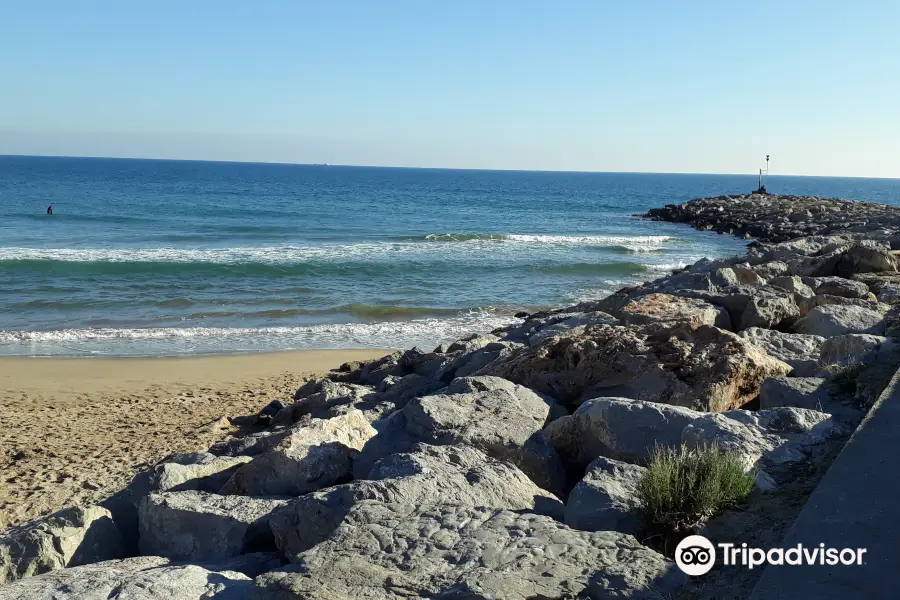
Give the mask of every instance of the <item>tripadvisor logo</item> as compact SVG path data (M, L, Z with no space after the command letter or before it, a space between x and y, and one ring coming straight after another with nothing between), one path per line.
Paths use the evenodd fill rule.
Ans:
M675 561L678 567L685 573L692 576L697 576L702 575L711 570L715 562L715 547L707 538L697 535L693 535L685 538L676 546Z
M864 564L865 548L830 548L821 543L815 547L806 547L801 544L788 548L779 548L765 549L748 547L748 544L719 543L720 563L725 566L741 566L751 569L764 565L782 565L797 566L801 565L846 566ZM716 562L716 546L704 536L693 535L685 538L676 546L675 557L676 565L685 573L692 576L702 575L710 571Z

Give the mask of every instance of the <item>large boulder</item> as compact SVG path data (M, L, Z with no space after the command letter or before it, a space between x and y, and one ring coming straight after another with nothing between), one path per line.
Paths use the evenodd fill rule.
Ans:
M268 522L272 515L288 503L287 499L255 498L240 496L225 496L194 491L156 493L145 497L139 506L140 552L145 555L159 555L175 560L198 562L224 559L250 552L275 550L276 546Z
M295 392L295 402L278 412L272 420L273 425L289 425L297 421L303 416L308 414L318 418L327 418L330 410L338 406L351 406L357 403L371 401L376 394L373 388L361 385L333 380L329 378L316 378L308 381Z
M643 467L603 457L600 457L590 464L584 477L574 488L568 498L565 510L565 524L573 528L588 531L614 531L636 535L645 527L636 510L637 506L638 486L648 470Z
M801 277L795 275L793 276L781 276L771 279L770 285L778 287L792 293L795 301L799 305L804 300L812 297L816 294L810 286L803 282Z
M218 456L205 452L192 453L176 455L168 458L165 462L155 467L150 475L150 491L174 491L197 490L212 492L218 492L238 468L252 460L249 456Z
M353 507L337 530L327 540L294 558L298 568L263 575L256 579L258 599L299 598L318 600L441 598L567 599L578 597L637 599L649 600L672 593L688 580L670 561L639 543L632 536L613 532L585 532L573 530L548 517L482 507L440 505L431 507L365 502Z
M786 333L768 329L753 327L740 332L741 337L764 350L769 355L791 366L793 375L802 377L815 375L820 370L819 359L826 338L820 336Z
M835 274L841 277L850 278L859 273L888 272L898 272L898 258L887 249L861 244L857 244L844 251L835 269Z
M329 419L314 419L307 423L299 423L292 428L292 433L270 450L254 458L247 464L240 467L222 489L225 494L293 496L317 490L350 479L352 471L352 459L377 432L359 410L352 410L346 414Z
M0 587L0 600L196 600L200 599L233 600L251 600L254 591L252 581L244 574L232 571L215 571L194 565L175 565L160 557L135 557L122 560L115 560L60 570L19 581Z
M817 306L811 310L795 324L793 330L797 333L830 337L856 333L864 333L878 335L883 335L885 331L884 315L876 310L857 306L843 306L831 304L833 305Z
M554 402L521 386L512 386L507 382L491 377L477 377L456 380L447 388L446 393L413 399L404 408L378 424L379 433L367 443L354 465L356 478L365 477L376 460L391 454L408 451L416 444L422 442L434 445L462 444L481 449L489 456L515 464L543 489L560 494L566 485L558 457L541 432L548 419Z
M10 529L0 535L0 584L58 569L124 557L126 548L120 532L107 509L97 506L68 508L53 514Z
M548 425L545 432L561 457L573 466L583 468L599 457L607 457L630 462L642 462L648 459L657 445L676 446L680 443L682 431L690 422L701 417L703 413L679 406L620 398L597 398L585 402L572 415L559 419Z
M803 278L803 282L808 285L818 295L829 295L849 298L868 299L870 292L869 288L864 282L831 276L833 277L811 277Z
M787 463L803 461L809 458L808 449L846 431L830 415L813 410L789 407L780 407L758 411L733 410L722 413L709 413L689 423L682 432L682 442L689 447L716 445L721 449L737 454L747 469L762 469Z
M444 380L449 380L455 377L462 377L477 374L492 363L503 357L508 356L524 344L512 341L499 341L490 343L470 353L463 354L447 364L444 368L441 375Z
M635 298L614 314L624 324L637 324L660 323L685 324L694 326L707 325L719 327L725 329L731 329L731 320L727 311L721 307L713 305L703 300L658 293L653 293Z
M815 377L777 377L768 379L762 385L760 391L760 410L781 407L793 407L828 412L826 408L831 404L831 396L827 387L827 379Z
M490 458L479 450L465 446L434 446L419 444L409 453L394 454L377 461L365 480L358 480L297 498L274 519L273 526L279 548L289 557L308 549L325 539L340 523L349 510L361 501L371 500L408 505L443 503L464 506L479 506L544 514L561 520L563 515L563 505L555 496L539 488L515 466Z
M760 410L782 407L792 407L818 411L832 415L838 422L853 423L861 418L861 411L841 402L831 392L828 380L816 377L779 377L766 380L763 384L760 391Z
M882 350L893 350L895 345L889 338L881 336L865 334L846 334L830 338L822 345L819 361L821 365L854 365L869 362Z
M594 311L570 316L560 321L554 321L550 324L539 327L527 338L529 345L537 345L541 343L545 340L555 336L571 334L575 330L582 330L586 327L591 325L606 324L617 324L619 320L606 312L598 311Z
M772 328L783 327L792 323L800 316L800 309L796 302L793 294L776 292L772 289L762 288L750 296L741 314L740 321L736 324L739 331L752 327L759 327Z
M582 335L554 338L536 347L525 349L493 365L489 372L549 395L566 404L577 405L590 397L619 396L641 400L656 401L703 410L718 411L740 406L756 397L759 386L766 377L788 374L791 370L790 366L772 357L735 334L714 327L604 326L589 327Z

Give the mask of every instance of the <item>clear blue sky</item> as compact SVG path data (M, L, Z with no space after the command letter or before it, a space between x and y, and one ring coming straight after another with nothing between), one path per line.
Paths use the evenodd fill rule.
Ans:
M90 155L318 163L515 169L751 173L772 153L772 173L900 177L900 3L896 0L625 1L429 0L230 1L196 0L10 0L0 3L0 154Z

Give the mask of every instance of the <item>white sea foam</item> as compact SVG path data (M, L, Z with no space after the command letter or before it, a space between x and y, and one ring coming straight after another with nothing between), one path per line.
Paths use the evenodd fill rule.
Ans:
M373 242L349 244L286 245L254 247L202 248L38 248L16 247L0 248L0 261L23 260L51 260L71 262L150 262L238 264L242 263L291 264L312 260L333 261L360 258L370 259L401 254L437 255L446 256L448 251L464 253L507 250L515 252L525 247L572 246L620 246L637 252L658 250L674 239L668 236L560 236L512 234L497 238L481 237L448 241L432 244L420 242ZM432 240L447 240L439 236L451 236L455 234L437 234Z
M254 328L121 328L71 329L48 331L0 331L0 354L29 354L36 355L81 353L123 355L236 352L250 350L354 348L406 348L417 345L428 347L456 339L469 333L487 331L520 321L514 317L480 310L465 312L447 319L431 318L387 322L327 324L309 326Z

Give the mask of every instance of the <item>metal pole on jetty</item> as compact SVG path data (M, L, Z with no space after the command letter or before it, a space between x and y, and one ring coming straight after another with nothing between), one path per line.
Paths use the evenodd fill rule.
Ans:
M766 166L765 170L761 168L759 169L758 182L758 188L752 193L761 194L766 194L768 193L763 183L763 175L768 176L770 155L766 154Z

